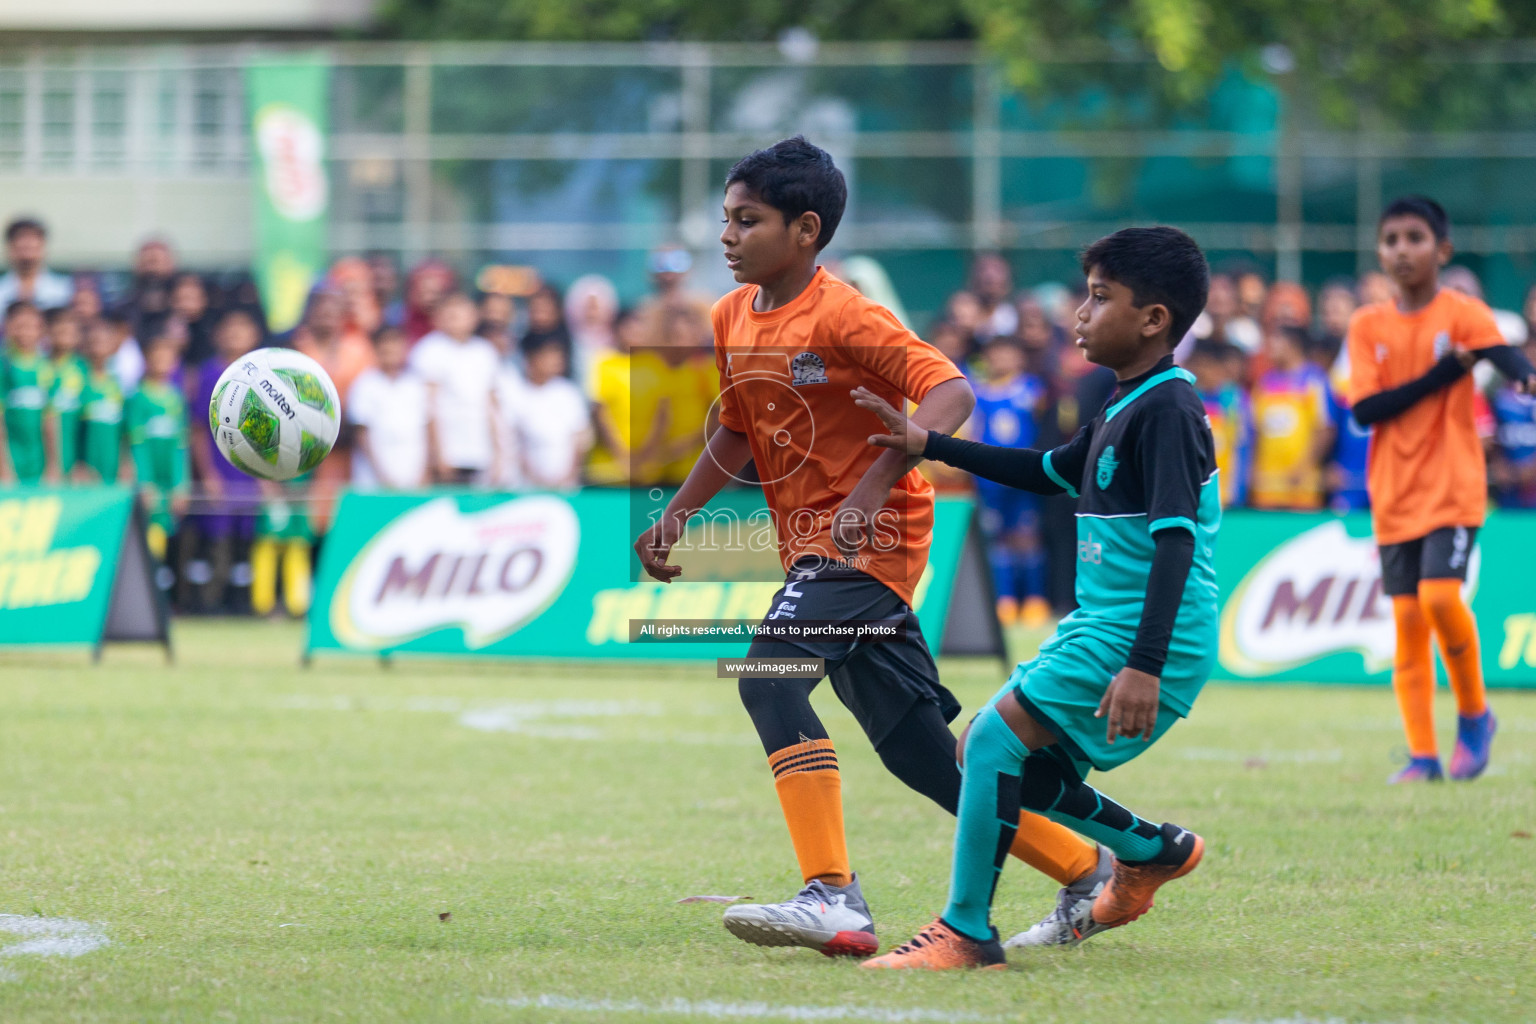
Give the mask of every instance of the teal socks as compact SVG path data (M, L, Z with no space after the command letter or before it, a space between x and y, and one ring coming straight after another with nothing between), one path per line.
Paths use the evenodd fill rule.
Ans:
M1017 829L1021 771L1028 751L994 707L988 706L975 718L966 741L949 899L942 920L960 932L981 942L991 937L990 908L999 875Z

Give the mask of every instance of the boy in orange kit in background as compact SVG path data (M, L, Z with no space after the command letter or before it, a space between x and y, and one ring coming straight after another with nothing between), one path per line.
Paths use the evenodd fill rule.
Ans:
M1389 782L1438 781L1443 777L1433 723L1434 669L1430 645L1431 632L1437 637L1458 708L1458 737L1450 768L1451 779L1475 779L1488 765L1496 722L1486 700L1476 622L1461 593L1476 536L1486 514L1487 480L1483 449L1474 422L1474 386L1467 370L1482 357L1527 390L1536 389L1536 368L1517 350L1505 344L1485 304L1439 285L1439 273L1452 254L1447 216L1438 202L1414 195L1389 203L1378 224L1378 258L1399 289L1397 300L1372 304L1355 313L1347 336L1354 418L1372 431L1368 475L1375 538L1380 548L1383 589L1392 599L1397 636L1393 681L1409 744L1409 762Z

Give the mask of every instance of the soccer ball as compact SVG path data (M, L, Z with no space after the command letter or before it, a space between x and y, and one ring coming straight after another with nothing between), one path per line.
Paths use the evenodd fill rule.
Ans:
M264 348L253 351L228 366L216 383L208 411L210 428L217 448L233 466L249 476L278 481L290 480L314 469L331 450L339 433L340 401L334 382L316 361L291 349Z

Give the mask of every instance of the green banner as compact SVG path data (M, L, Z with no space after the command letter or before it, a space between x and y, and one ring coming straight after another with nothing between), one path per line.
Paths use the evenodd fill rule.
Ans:
M108 487L61 490L11 486L0 497L0 645L96 644L102 639L121 552L132 509L132 493L126 488Z
M309 291L324 271L327 248L326 223L328 184L325 156L327 125L329 66L321 55L278 61L266 60L246 66L245 82L254 154L256 275L270 328L275 332L289 330L299 322Z
M1222 602L1218 677L1239 680L1321 683L1389 683L1395 640L1391 600L1381 592L1379 558L1367 514L1347 516L1239 511L1225 514L1217 542L1216 563ZM1536 513L1494 512L1480 533L1470 561L1466 591L1478 623L1486 681L1493 686L1536 686L1536 591L1530 584L1529 538L1536 533Z
M685 568L682 582L633 581L634 504L628 491L595 489L568 496L443 493L404 495L345 493L324 546L309 621L309 650L672 660L740 656L748 642L631 642L631 620L760 620L784 578L773 548L747 544L722 559L715 550L705 556L693 531L674 549L672 562ZM914 600L929 647L938 651L972 512L969 501L941 499L937 505L930 561ZM730 505L741 523L763 509L760 493L741 492L711 506L711 513ZM700 520L696 529L706 532L714 521Z

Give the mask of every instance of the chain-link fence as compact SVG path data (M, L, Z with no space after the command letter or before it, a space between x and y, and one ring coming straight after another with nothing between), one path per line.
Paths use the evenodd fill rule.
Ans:
M835 248L879 257L912 309L935 310L977 248L1007 251L1022 280L1071 279L1078 245L1125 222L1172 221L1191 230L1218 262L1241 258L1281 278L1314 282L1372 266L1374 218L1385 197L1420 190L1442 199L1456 223L1456 242L1497 303L1515 304L1536 267L1536 58L1524 50L1464 59L1409 130L1389 129L1360 111L1345 125L1312 114L1293 75L1232 71L1204 95L1169 101L1155 65L1138 58L1048 65L1039 95L1008 90L996 65L968 47L945 45L827 45L802 53L739 45L358 45L331 46L331 246L338 253L385 249L409 260L435 252L468 269L490 261L533 263L558 282L587 271L607 272L627 295L643 287L644 252L660 242L679 241L704 254L714 250L720 183L732 159L795 130L832 150L850 178L853 199ZM55 223L57 262L124 263L127 240L166 230L195 264L240 263L250 244L249 146L240 69L266 51L253 45L191 48L37 49L0 55L0 182L8 212L39 211Z

